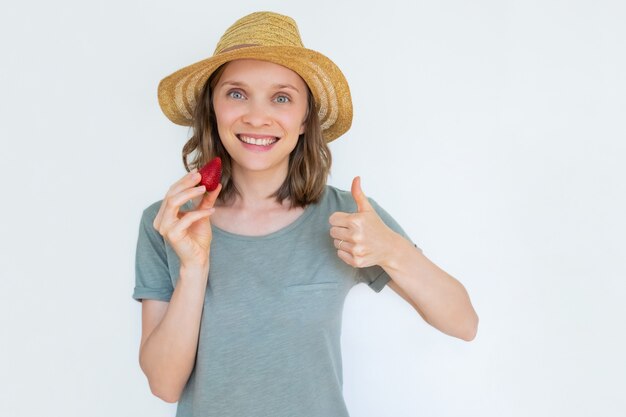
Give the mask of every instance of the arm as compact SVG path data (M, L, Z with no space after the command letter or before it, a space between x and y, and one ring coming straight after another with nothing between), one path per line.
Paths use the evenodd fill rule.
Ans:
M147 377L152 393L167 402L173 403L177 402L194 367L197 349L201 316L204 303L209 266L190 269L181 268L178 282L169 303L152 300L142 300L142 336L139 359L141 368Z
M138 280L144 285L144 281L150 282L155 271L166 278L169 274L165 249L165 240L169 243L178 256L180 268L179 278L168 302L147 300L142 305L142 336L139 358L141 368L146 375L152 392L160 398L168 402L177 402L195 365L201 319L208 279L210 252L212 235L209 217L214 211L214 204L221 189L221 184L212 192L205 192L205 185L195 186L201 179L195 169L171 186L161 204L158 212L152 221L152 228L147 224L151 218L144 213L138 247L138 268L139 273ZM196 210L181 212L180 208L187 200L200 195L204 195Z
M329 219L332 226L330 231L339 257L349 265L360 268L378 265L391 277L390 287L411 304L424 320L439 330L449 335L468 341L473 340L477 332L478 317L473 308L466 290L461 283L441 269L427 258L408 240L387 226L382 220L361 189L360 178L355 177L352 187L352 194L357 206L357 213L336 212Z
M389 230L390 251L380 265L391 277L390 287L410 302L429 324L446 334L468 341L474 340L477 331L478 317L472 305L466 290L460 282L441 269L420 252L408 241L393 231Z
M422 318L424 321L428 322L424 314L420 309L406 293L392 280L391 280L386 284L391 288L402 298L414 308Z

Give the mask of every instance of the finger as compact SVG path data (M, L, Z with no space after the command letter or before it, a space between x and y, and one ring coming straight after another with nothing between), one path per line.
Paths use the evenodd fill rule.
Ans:
M364 193L361 188L361 184L360 177L358 176L353 179L351 190L351 192L356 203L358 212L374 211L374 210L369 201Z
M156 230L166 228L181 217L180 207L192 198L202 194L205 190L205 186L202 185L197 187L186 189L177 194L178 195L167 196L163 201L154 222Z
M336 212L329 217L329 222L332 226L349 227L351 218L354 213Z
M162 201L165 201L169 197L173 195L177 194L184 190L192 187L196 185L200 181L201 177L198 173L196 167L194 169L170 186ZM154 224L156 229L158 224L160 224L163 213L165 209L164 205L162 204L155 218Z
M347 252L342 250L338 250L337 253L338 257L342 260L347 264L351 266L356 267L354 258L351 254Z
M192 198L200 195L205 192L206 188L203 184L199 186L187 189L184 190L175 195L170 196L165 199L162 204L161 217L159 220L161 226L167 225L172 223L181 217L179 211L180 211L180 207Z
M170 241L176 242L183 238L186 234L187 229L195 222L199 220L207 217L214 213L215 209L211 208L206 210L197 210L188 212L180 219L175 223L172 226L167 232L167 236Z
M333 243L336 249L352 254L353 248L354 248L354 244L350 242L340 239L335 239L334 238Z
M201 175L197 171L197 169L193 169L193 170L186 174L173 184L169 188L167 195L171 195L176 194L183 190L194 186L199 183L201 179Z
M330 228L330 236L333 238L346 241L353 241L352 234L352 232L347 228L333 226L333 227Z

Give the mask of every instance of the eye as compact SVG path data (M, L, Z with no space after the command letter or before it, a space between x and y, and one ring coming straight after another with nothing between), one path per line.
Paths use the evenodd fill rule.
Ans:
M243 94L239 91L237 90L233 90L228 92L228 96L234 99L239 100L244 98Z
M288 96L284 95L280 95L276 97L275 101L279 103L286 103L290 102L290 98Z

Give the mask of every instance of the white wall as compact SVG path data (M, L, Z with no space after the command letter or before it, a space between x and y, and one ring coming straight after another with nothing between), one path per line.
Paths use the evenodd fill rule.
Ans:
M622 416L626 414L625 266L626 84L626 5L620 1L496 1L384 2L365 10L359 1L258 2L158 1L66 1L4 4L0 20L0 178L2 182L0 282L0 416L174 416L175 407L152 396L137 363L141 306L130 298L134 284L134 252L141 209L164 195L169 185L184 173L179 154L188 130L169 123L155 100L158 81L178 68L209 56L222 32L236 19L258 8L286 13L296 18L306 46L324 52L342 68L351 86L355 109L353 128L331 147L335 155L331 184L348 190L352 177L361 175L364 190L392 214L432 260L466 285L480 318L479 336L470 344L442 334L428 325L388 287L378 295L364 286L355 287L345 303L343 340L345 397L353 417L394 416Z

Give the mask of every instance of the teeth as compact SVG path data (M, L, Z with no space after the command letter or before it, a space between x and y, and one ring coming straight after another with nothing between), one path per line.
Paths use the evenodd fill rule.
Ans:
M277 138L267 139L258 139L239 135L239 139L246 143L255 145L260 146L266 146L270 145L274 143L278 140Z

